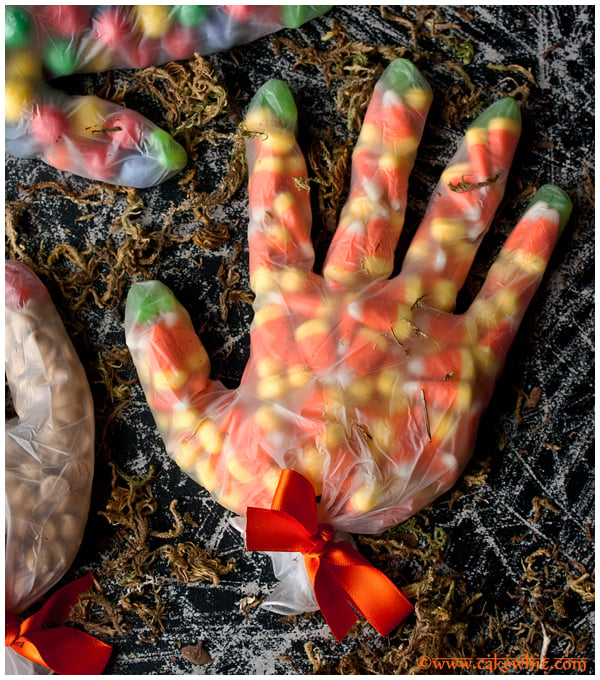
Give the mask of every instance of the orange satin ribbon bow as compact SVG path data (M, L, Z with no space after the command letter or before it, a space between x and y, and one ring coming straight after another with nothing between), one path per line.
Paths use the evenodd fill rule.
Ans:
M334 542L334 531L330 526L318 523L315 493L310 482L294 470L283 469L270 509L247 508L246 545L249 550L298 552L304 555L306 569L312 584L319 607L337 640L341 641L358 618L355 610L361 613L381 635L386 636L413 610L413 606L388 578L345 541Z
M16 615L6 611L5 630L5 646L10 647L22 656L59 674L88 675L96 675L102 673L110 657L111 647L85 632L65 626L41 628L47 624L66 619L82 593L93 586L93 576L89 574L65 586L52 595L39 611L21 622Z

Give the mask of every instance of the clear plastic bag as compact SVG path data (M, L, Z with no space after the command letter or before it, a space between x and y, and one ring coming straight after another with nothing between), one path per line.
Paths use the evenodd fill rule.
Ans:
M479 420L491 397L511 343L572 207L569 198L557 186L542 186L503 248L469 310L454 315L455 299L500 202L521 129L519 105L511 98L496 101L474 121L436 187L425 215L406 254L400 274L391 278L396 245L403 225L408 181L432 96L426 80L408 60L397 60L388 67L376 87L354 152L351 188L321 274L313 272L310 197L298 179L308 176L305 163L295 140L296 108L286 83L271 80L256 94L247 114L246 127L257 134L248 139L250 283L255 295L250 358L238 389L230 390L210 378L209 360L186 312L169 289L156 280L135 284L129 292L125 322L126 338L143 387L169 455L220 503L243 517L251 507L269 508L284 470L295 470L313 485L319 523L332 529L330 545L338 545L336 532L379 533L407 519L453 486L472 454ZM292 549L274 562L283 581L269 607L287 613L316 605L308 596L306 563Z
M97 72L120 68L140 68L193 57L196 52L206 55L246 43L285 27L295 27L329 10L328 6L286 5L282 6L110 5L41 5L37 6L6 6L5 12L6 79L5 92L6 151L21 158L39 158L56 168L95 180L141 188L159 184L181 170L187 162L186 152L172 137L142 116L94 96L68 96L48 86L45 79L85 72Z
M17 416L5 423L5 506L6 510L5 567L5 609L16 616L40 600L67 572L80 546L88 516L94 465L94 419L92 398L85 372L45 287L30 269L17 261L6 261L5 266L6 283L5 328L5 372ZM22 673L47 672L7 647L6 652L6 672Z

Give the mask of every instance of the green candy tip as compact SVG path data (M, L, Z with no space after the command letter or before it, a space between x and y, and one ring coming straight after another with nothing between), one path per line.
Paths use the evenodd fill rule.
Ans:
M187 153L184 148L177 142L165 131L159 129L155 129L148 136L148 142L150 154L155 157L159 165L169 171L180 171L187 163Z
M425 78L414 64L410 60L399 58L391 62L386 68L379 81L386 87L392 89L400 95L410 89L416 88L431 92L431 87Z
M285 27L294 29L299 27L308 21L324 14L334 6L330 5L322 5L318 6L308 5L282 5L282 20Z
M5 6L5 48L10 49L16 49L24 47L30 43L33 36L33 29L34 25L31 16L25 8L17 6Z
M206 6L202 5L174 5L173 8L176 18L181 25L186 27L193 28L201 24L206 20L207 12Z
M250 103L248 110L249 113L257 109L265 109L275 116L279 121L281 125L289 129L295 130L297 122L297 109L291 92L286 82L278 79L273 79L266 82L255 94Z
M169 288L161 282L155 280L133 283L130 289L127 296L125 313L126 323L133 323L141 325L147 324L154 321L161 315L173 311L177 304L175 296Z
M78 58L76 48L69 40L60 38L53 38L46 48L43 55L44 62L49 71L56 77L72 75L77 70L78 62Z
M506 118L512 120L520 125L521 123L521 111L518 103L513 97L505 97L495 102L489 106L476 118L471 127L487 127L491 120L498 118Z
M573 207L572 201L566 192L558 186L551 184L545 184L538 189L534 197L528 205L528 209L537 203L544 202L548 207L557 211L559 215L559 228L562 233L571 215Z

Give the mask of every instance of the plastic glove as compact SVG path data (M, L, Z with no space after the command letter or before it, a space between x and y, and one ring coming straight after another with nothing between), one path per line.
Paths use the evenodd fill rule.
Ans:
M80 546L88 516L94 465L94 421L92 397L84 370L46 289L38 278L21 262L9 261L5 263L6 284L5 329L5 371L17 416L5 423L5 499L6 507L5 578L5 604L7 615L15 623L17 615L42 598L67 572ZM33 673L31 664L7 646L7 672ZM65 657L75 653L73 648L62 653ZM54 637L52 645L55 652L60 650ZM93 646L97 649L103 645L96 642Z
M479 421L487 405L524 312L541 279L555 243L571 212L571 201L560 188L543 185L501 251L477 297L465 313L453 314L456 298L501 199L521 127L518 103L509 98L495 102L475 120L440 180L404 260L400 274L390 279L395 249L403 224L408 180L432 96L428 83L408 60L393 61L377 84L354 153L350 193L320 276L312 270L310 195L294 181L308 173L294 136L297 114L289 88L281 81L269 81L254 97L247 115L246 127L258 133L248 140L250 282L255 295L250 358L238 389L230 390L209 377L209 360L187 314L167 287L156 281L137 283L130 289L126 311L126 338L144 390L170 456L225 507L243 516L249 506L269 508L282 468L291 468L310 480L318 497L318 519L337 530L376 534L405 520L454 485L472 453ZM287 588L288 598L303 588Z
M328 10L329 6L251 6L141 5L135 6L41 5L37 6L6 6L5 12L6 81L5 96L6 150L11 154L23 158L38 158L57 168L95 180L141 188L161 183L182 169L187 161L186 151L166 133L140 114L94 96L69 96L48 86L45 79L85 72L97 72L117 68L138 68L165 63L170 60L191 58L195 52L209 54L251 41L284 27L296 27Z

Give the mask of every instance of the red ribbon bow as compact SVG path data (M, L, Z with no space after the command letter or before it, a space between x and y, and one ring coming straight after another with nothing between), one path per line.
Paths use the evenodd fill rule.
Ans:
M413 606L388 578L345 541L334 541L334 530L328 525L318 523L315 493L310 482L300 474L290 469L283 469L270 509L247 508L246 545L250 551L276 551L298 552L304 555L306 569L313 587L318 605L337 640L341 641L358 618L355 610L361 613L381 635L386 636L413 610Z
M85 632L65 626L41 628L47 624L66 619L82 593L93 586L93 576L89 574L65 586L52 595L39 611L22 622L12 612L6 612L5 631L5 646L10 647L22 656L59 674L88 675L96 675L102 673L110 657L111 647Z

